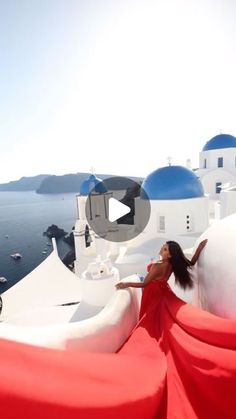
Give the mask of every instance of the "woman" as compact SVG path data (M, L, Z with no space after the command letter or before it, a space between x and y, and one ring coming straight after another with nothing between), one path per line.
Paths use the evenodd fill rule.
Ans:
M201 252L207 243L207 239L200 243L195 253L190 261L186 258L179 244L174 241L167 241L162 247L159 253L161 257L160 262L149 264L147 267L148 273L143 282L134 283L132 282L121 282L115 285L117 289L123 289L128 287L145 288L142 297L140 312L140 319L146 311L152 308L153 304L155 307L156 298L160 293L160 289L170 289L167 283L172 273L174 273L176 283L182 288L184 289L193 287L193 282L190 276L189 270L197 261Z

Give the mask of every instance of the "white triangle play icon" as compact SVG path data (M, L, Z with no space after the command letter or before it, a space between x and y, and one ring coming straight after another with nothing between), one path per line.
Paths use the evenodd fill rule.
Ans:
M113 198L110 198L109 201L109 221L112 222L116 221L117 220L123 216L127 214L131 211L130 207Z

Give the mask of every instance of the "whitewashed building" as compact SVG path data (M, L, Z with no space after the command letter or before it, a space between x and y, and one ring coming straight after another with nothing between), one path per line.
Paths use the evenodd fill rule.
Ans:
M100 220L101 227L103 226L105 231L108 221L108 202L112 195L113 194L107 191L104 184L101 179L92 174L81 184L80 193L76 198L77 202L77 219L75 225L74 235L76 260L75 261L75 272L78 276L81 274L89 262L92 256L97 255L103 255L103 241L99 236L91 238L89 235L92 244L88 247L86 247L86 228L88 228L88 223L86 211L86 205L87 199L89 199L88 206L88 216L90 220L95 219L97 215L103 216L103 220ZM102 243L102 247L100 250L100 243Z
M105 240L102 236L89 229L91 236L91 244L87 248L85 241L85 229L88 222L85 209L86 201L90 199L91 215L92 220L96 217L96 211L104 218L103 223L99 222L99 226L104 226L104 231L109 222L108 209L108 202L112 193L104 190L102 181L93 174L89 182L82 184L81 193L77 196L78 214L74 234L76 255L75 266L75 274L80 277L91 261L96 261L99 265L111 258L113 265L119 269L121 278L134 272L145 273L146 264L152 255L156 254L161 243L167 239L176 239L181 245L189 247L193 245L196 239L209 225L208 197L204 195L204 191L201 182L192 170L179 166L173 166L169 165L158 169L148 175L143 181L140 197L135 198L135 206L134 225L119 225L120 230L136 229L141 232L133 239L119 243ZM142 216L147 196L150 202L151 211L149 222L144 229ZM100 192L93 187L102 188Z
M200 153L199 164L199 168L196 173L200 177L205 193L207 193L211 199L219 199L220 190L225 186L230 187L236 184L236 139L234 136L226 134L218 134L206 143Z
M144 193L140 197L135 199L135 214L142 210L142 202L147 196L151 204L151 214L149 222L145 230L147 235L150 239L157 236L162 237L170 235L177 235L197 233L203 232L208 226L208 197L204 195L204 191L201 182L192 170L186 168L181 166L173 166L169 165L158 169L148 175L145 179L142 185Z
M236 213L236 185L231 187L221 190L220 194L220 198L218 203L219 207L219 217L217 218L223 218L229 215Z

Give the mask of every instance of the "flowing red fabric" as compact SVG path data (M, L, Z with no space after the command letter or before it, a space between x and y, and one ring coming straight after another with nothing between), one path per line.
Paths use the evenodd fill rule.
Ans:
M152 282L144 289L140 313L140 320L129 338L116 354L107 354L85 353L45 349L3 340L0 341L0 407L3 418L46 419L98 419L134 418L147 419L151 418L162 419L202 419L217 418L232 419L236 417L236 321L220 318L183 302L170 289L166 280Z

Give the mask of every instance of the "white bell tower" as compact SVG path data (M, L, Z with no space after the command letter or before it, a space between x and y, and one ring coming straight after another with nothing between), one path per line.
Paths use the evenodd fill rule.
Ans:
M80 194L76 196L77 204L77 219L74 232L75 252L76 259L75 260L75 272L78 276L86 265L87 267L86 261L92 257L96 257L99 255L103 258L105 258L107 253L107 241L103 239L103 232L106 232L109 222L109 215L108 211L109 199L113 196L113 192L107 192L104 185L102 184L102 180L97 178L94 174L91 174L89 178L82 183L80 190ZM99 225L100 229L99 236L89 227L89 222L99 220ZM91 243L86 246L86 241Z

